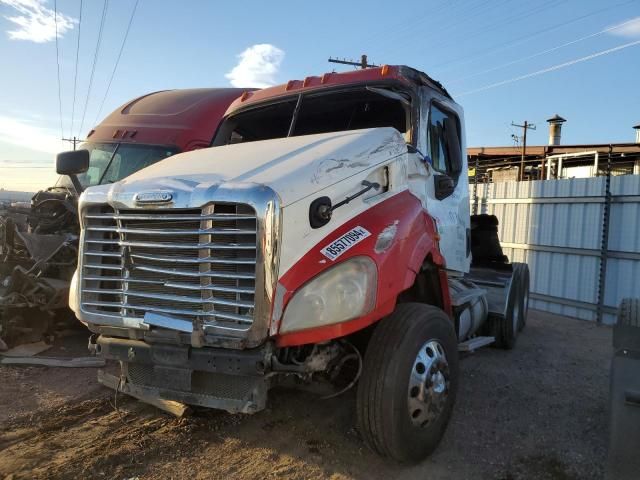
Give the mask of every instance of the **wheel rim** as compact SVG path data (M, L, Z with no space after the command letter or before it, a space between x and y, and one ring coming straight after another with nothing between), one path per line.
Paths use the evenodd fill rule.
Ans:
M449 365L442 345L436 340L429 340L420 349L413 364L410 376L408 390L408 412L412 425L423 427L435 420L444 411L449 394L450 380Z

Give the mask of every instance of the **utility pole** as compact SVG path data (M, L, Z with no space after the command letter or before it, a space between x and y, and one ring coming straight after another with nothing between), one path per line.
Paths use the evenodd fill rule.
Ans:
M523 142L521 158L521 162L519 176L519 181L524 181L524 166L526 153L527 137L527 130L533 130L537 129L535 125L525 120L523 125L519 125L512 122L511 125L515 127L522 128L523 130Z
M330 57L327 62L334 63L348 65L360 67L362 69L380 67L374 64L368 63L367 54L362 54L360 62L356 62L351 60L342 59Z
M63 141L71 142L73 145L73 150L76 150L76 145L81 141L75 135L74 137L70 139L66 138L62 138L62 142Z

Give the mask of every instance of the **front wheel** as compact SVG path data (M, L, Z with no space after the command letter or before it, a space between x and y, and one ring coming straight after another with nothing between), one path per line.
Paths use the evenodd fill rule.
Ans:
M362 376L358 386L357 401L357 413L358 427L366 442L374 451L399 461L417 461L426 457L435 449L443 435L452 412L458 386L458 362L457 339L452 322L442 310L432 306L416 303L399 304L393 313L378 324L367 347Z

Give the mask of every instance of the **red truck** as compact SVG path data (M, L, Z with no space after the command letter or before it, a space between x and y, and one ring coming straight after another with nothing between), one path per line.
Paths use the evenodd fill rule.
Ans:
M220 121L231 102L242 94L244 90L232 88L205 88L197 89L161 91L139 97L119 107L92 130L79 148L91 152L87 172L80 176L75 188L68 176L62 176L54 187L39 192L33 197L30 208L8 208L0 211L0 347L31 341L38 341L67 308L69 283L76 266L79 228L77 217L77 198L83 189L89 186L115 182L142 168L174 154L209 146Z
M490 343L512 349L527 317L529 272L525 264L509 263L499 247L496 217L470 215L463 112L441 84L420 71L404 66L386 66L344 73L328 73L241 95L227 110L210 148L174 156L115 183L86 189L79 203L81 234L78 274L71 288L70 306L94 334L89 345L99 356L121 362L121 376L100 375L102 382L139 398L176 401L249 414L265 408L269 389L277 384L323 382L334 383L336 395L357 384L357 423L365 441L379 453L401 461L422 459L436 447L450 419L459 381L458 352ZM86 155L58 157L58 170L71 174L85 171Z

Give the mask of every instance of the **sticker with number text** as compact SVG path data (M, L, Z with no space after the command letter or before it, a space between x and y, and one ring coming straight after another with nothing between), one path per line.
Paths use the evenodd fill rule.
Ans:
M332 261L336 259L351 248L372 234L361 226L357 226L340 237L322 249L321 253Z

